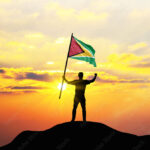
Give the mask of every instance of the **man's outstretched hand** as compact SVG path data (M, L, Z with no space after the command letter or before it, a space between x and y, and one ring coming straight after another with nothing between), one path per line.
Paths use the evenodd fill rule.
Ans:
M95 76L97 76L97 73L95 73Z

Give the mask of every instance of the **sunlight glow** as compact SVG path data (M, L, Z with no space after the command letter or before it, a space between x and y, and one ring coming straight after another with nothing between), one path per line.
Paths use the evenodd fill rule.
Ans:
M67 86L66 82L65 84L64 82L62 90L65 90ZM58 87L59 91L61 89L61 85L63 84L59 83Z
M54 62L47 62L48 65L50 65L54 64Z

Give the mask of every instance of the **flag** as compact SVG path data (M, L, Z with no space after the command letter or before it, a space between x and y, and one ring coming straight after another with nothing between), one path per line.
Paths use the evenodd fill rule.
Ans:
M85 43L80 40L79 41L76 37L72 36L71 42L70 49L68 57L73 59L82 60L80 61L85 61L91 64L95 67L96 67L95 56L95 51L92 46Z

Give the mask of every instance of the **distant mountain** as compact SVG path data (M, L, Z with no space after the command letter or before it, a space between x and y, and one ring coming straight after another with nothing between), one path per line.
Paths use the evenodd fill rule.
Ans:
M39 150L37 149L46 150L150 150L150 136L138 136L126 133L123 133L115 130L103 124L94 122L85 122L87 123L79 122L69 122L61 124L60 124L50 129L43 131L25 131L20 134L9 144L5 146L0 148L0 150Z

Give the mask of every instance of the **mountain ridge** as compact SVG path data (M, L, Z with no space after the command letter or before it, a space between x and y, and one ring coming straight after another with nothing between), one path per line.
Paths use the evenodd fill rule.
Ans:
M150 137L149 135L143 136L139 136L131 134L118 131L104 124L96 122L86 122L86 123L79 121L75 121L77 122L67 122L60 124L57 125L49 129L42 131L24 131L19 134L11 143L0 148L0 150L10 150L14 149L19 150L33 150L38 148L44 150L52 149L53 150L74 150L78 149L103 150L107 150L111 149L122 150L149 150L150 148Z

